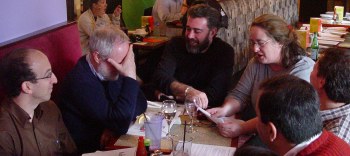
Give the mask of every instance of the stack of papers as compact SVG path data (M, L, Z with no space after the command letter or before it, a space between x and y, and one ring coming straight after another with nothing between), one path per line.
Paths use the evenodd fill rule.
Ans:
M213 156L233 156L235 151L236 151L236 148L230 147L218 146L212 145L196 144L192 144L191 152L191 156L206 156L204 155Z
M135 156L136 154L136 147L132 148L129 148L116 150L106 151L97 151L93 153L88 153L81 155L84 156Z

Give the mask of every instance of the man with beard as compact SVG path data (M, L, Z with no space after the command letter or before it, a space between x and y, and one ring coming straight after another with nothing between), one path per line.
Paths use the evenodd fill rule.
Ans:
M188 10L188 18L186 28L186 32L184 37L175 37L169 42L165 48L164 53L158 66L155 72L153 81L157 88L163 93L168 95L172 95L179 101L183 101L186 96L198 97L200 100L200 107L205 108L208 106L212 107L220 105L223 101L230 83L230 79L232 72L234 53L233 48L228 44L216 37L220 20L220 15L217 10L207 5L200 4L192 7Z
M146 100L143 94L140 90L138 82L136 80L136 69L134 59L134 54L127 35L120 30L112 27L103 27L95 30L90 38L89 45L91 50L89 54L80 58L77 64L67 76L63 83L61 90L59 107L61 109L64 121L74 140L80 153L92 152L100 149L100 140L103 145L104 138L101 134L108 134L121 135L127 132L130 124L135 118L146 110L147 105Z

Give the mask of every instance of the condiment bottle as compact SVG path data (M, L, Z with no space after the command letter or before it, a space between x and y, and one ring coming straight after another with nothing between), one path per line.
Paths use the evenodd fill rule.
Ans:
M311 57L310 55L311 59L313 59L315 61L317 61L318 57L319 49L319 45L317 37L317 32L315 32L313 36L314 36L313 39L311 46Z
M144 144L144 140L143 136L139 136L137 149L136 154L136 156L147 156L147 152Z

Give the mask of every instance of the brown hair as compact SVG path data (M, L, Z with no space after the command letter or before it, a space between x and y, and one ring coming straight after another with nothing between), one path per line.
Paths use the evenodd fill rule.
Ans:
M253 22L251 26L251 27L256 26L261 28L265 30L267 35L272 38L276 41L283 45L281 52L281 60L283 67L287 68L293 65L298 62L301 58L300 56L305 56L306 54L305 50L299 44L297 36L292 27L287 24L283 19L278 16L270 14L265 14L256 18Z

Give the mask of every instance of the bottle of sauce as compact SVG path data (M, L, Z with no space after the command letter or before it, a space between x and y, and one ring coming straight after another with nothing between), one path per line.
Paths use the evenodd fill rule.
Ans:
M139 136L137 149L136 154L136 156L147 156L147 152L144 144L144 140L143 136Z
M317 36L317 32L315 32L313 36L314 36L312 41L311 48L311 56L310 54L311 59L314 59L312 60L317 61L318 57L319 50L319 46Z
M151 154L150 148L151 140L149 139L145 139L144 144L146 149L147 155L148 156L152 155Z

